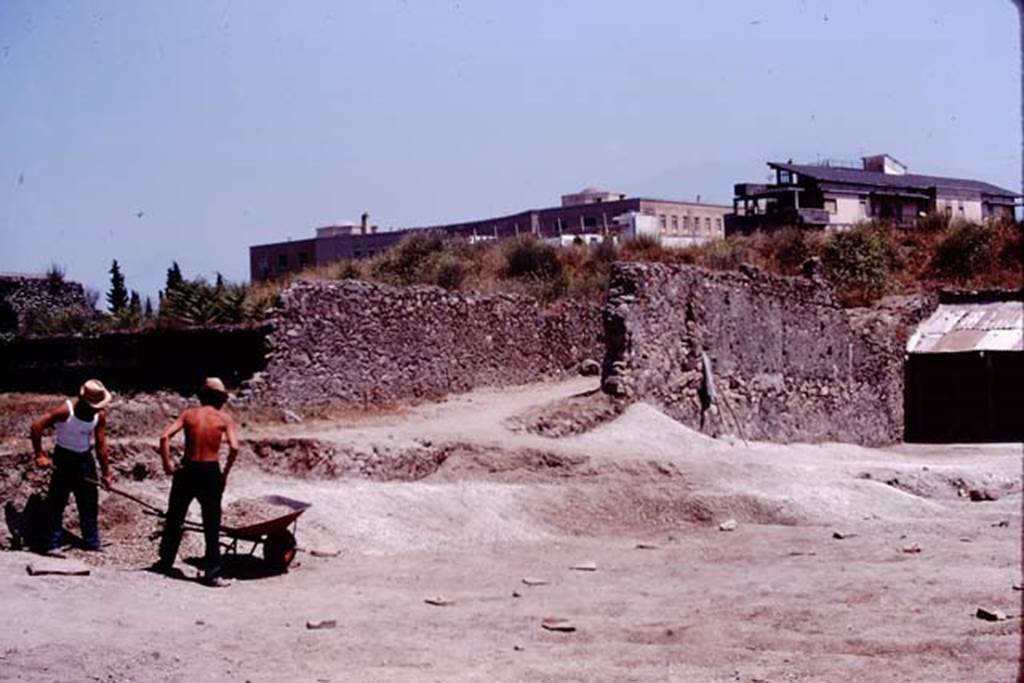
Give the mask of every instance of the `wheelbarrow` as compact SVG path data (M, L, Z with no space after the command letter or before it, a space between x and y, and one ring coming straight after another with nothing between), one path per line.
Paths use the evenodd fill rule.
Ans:
M222 543L228 553L238 554L238 542L247 542L252 544L249 550L249 556L253 555L258 547L262 544L264 561L271 568L278 571L286 571L294 559L296 552L296 540L297 520L312 504L277 495L267 495L257 499L287 508L291 511L272 519L240 527L231 527L221 526L221 535L227 537L228 541ZM202 526L192 522L196 528L192 531L202 531Z
M252 557L261 545L263 559L268 568L280 572L286 571L294 559L296 552L296 540L297 520L312 504L278 495L267 495L256 499L287 508L290 512L274 518L240 527L220 526L220 535L228 540L219 541L227 553L239 555L239 542L250 543L248 555ZM108 491L122 496L145 508L147 513L162 518L166 518L165 511L125 491L110 486ZM185 532L203 533L202 523L186 519L182 526ZM150 536L150 541L160 537L162 532L156 532Z

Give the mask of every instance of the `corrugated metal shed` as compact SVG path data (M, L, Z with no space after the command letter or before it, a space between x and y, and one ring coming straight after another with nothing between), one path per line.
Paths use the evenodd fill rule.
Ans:
M910 353L945 353L979 351L1024 351L1024 301L1003 301L988 303L951 303L941 304L932 316L920 325L908 342L906 350Z

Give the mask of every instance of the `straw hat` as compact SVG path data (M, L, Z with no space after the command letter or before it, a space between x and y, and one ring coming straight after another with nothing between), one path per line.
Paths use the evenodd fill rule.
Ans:
M214 377L210 377L205 379L202 390L221 394L227 397L228 393L224 384L219 378Z
M104 408L112 401L112 396L100 380L90 379L81 386L78 397L95 410L99 410Z

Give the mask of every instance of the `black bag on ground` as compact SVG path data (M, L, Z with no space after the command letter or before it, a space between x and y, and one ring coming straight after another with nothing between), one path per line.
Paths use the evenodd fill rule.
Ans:
M44 497L38 493L33 493L29 497L23 510L19 511L16 505L10 501L5 504L4 509L6 523L11 536L11 546L15 551L25 548L35 551L45 551L48 547L50 531L49 526L49 512Z

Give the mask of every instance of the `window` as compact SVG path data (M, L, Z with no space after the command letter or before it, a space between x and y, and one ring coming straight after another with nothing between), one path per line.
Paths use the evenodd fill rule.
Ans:
M667 220L666 215L662 214L659 217L660 230L664 233L667 227Z
M683 217L683 226L684 232L689 232L690 230L690 216L688 215Z
M284 253L278 255L277 262L278 268L287 268L288 264L288 255Z
M710 234L711 232L711 218L706 216L704 220L705 224L705 229L706 233Z
M300 252L298 256L299 267L304 267L308 265L308 254L305 252Z
M672 214L671 219L671 234L678 234L678 216Z
M583 222L584 227L589 228L597 228L597 217L584 217Z
M837 205L837 200L833 199L824 199L824 207L827 212L832 215L836 214L838 210Z
M859 200L859 214L861 217L865 217L868 215L867 204L867 199L862 196Z
M964 208L964 204L962 200L958 200L958 214L963 215L965 210Z
M792 176L790 171L784 170L780 170L778 173L778 183L782 185L790 184L792 181Z
M716 232L720 235L723 231L722 219L723 218L720 217L716 218Z

